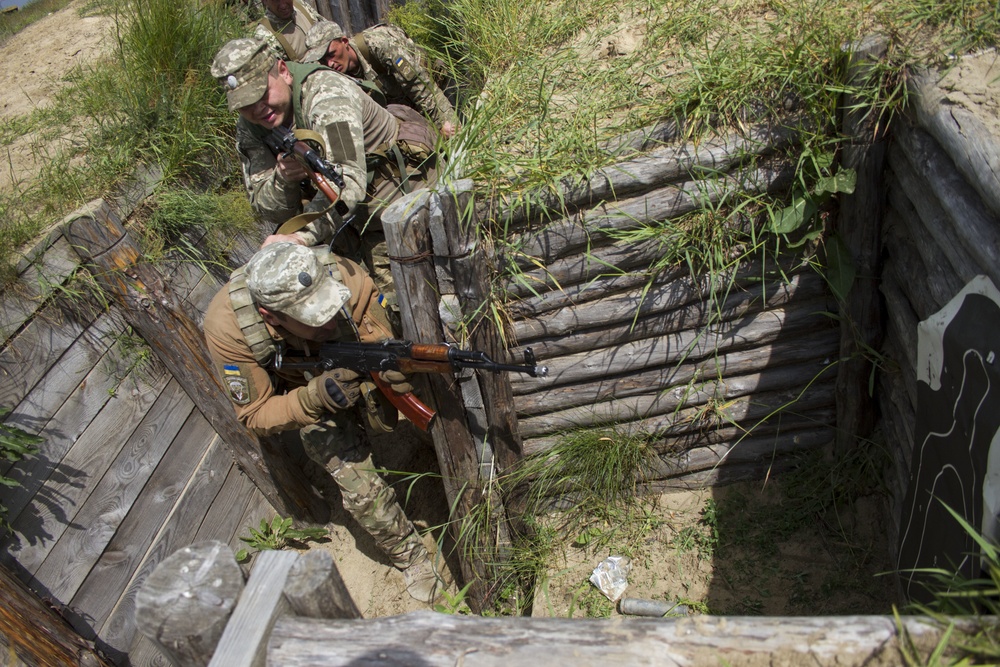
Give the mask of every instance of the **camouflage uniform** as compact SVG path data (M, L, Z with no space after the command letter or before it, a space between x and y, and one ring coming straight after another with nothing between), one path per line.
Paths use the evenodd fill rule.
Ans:
M440 127L448 122L458 126L458 118L452 105L436 83L426 66L426 58L420 48L397 26L381 24L368 29L354 36L349 43L358 59L358 69L345 73L357 80L374 84L383 97L386 104L401 104L409 106L430 117ZM301 62L314 62L326 55L330 42L345 35L337 24L324 21L314 25L307 36L306 45L308 49Z
M308 31L313 25L323 20L315 10L307 4L295 0L292 18L288 19L280 19L266 8L255 30L254 37L266 41L271 47L276 56L293 60L299 60L307 50L305 38Z
M380 220L382 210L409 190L427 186L434 178L434 168L408 169L405 189L398 169L387 168L387 161L377 158L396 146L401 126L394 115L371 100L347 77L315 64L285 63L293 77L292 95L293 129L306 129L318 133L325 145L327 160L341 166L345 185L338 195L350 213L355 213L352 224L361 236L361 249L337 248L369 266L380 290L391 296L393 290L389 262ZM313 191L309 182L286 182L278 175L276 157L263 141L269 132L240 117L237 122L237 148L251 205L263 219L278 225L301 213L327 211L331 206L325 195ZM212 67L212 73L230 88L232 110L252 103L266 92L266 84L254 100L245 102L256 90L243 93L257 73L274 62L263 43L252 39L232 40L220 51ZM315 220L297 233L307 245L329 244L342 225L340 216L331 211Z
M391 330L374 283L357 264L336 256L323 247L308 248L290 243L273 243L258 251L246 266L234 271L230 280L212 299L205 316L204 333L216 370L233 403L239 421L261 436L298 428L306 453L329 472L342 491L345 508L373 537L399 570L428 559L427 550L396 500L395 491L376 473L367 439L360 437L356 410L340 410L330 413L316 397L317 385L304 370L274 369L271 362L277 353L301 352L306 360L315 359L318 343L300 338L282 328L265 323L257 311L259 305L310 326L322 326L336 317L338 326L330 339L374 342L391 337Z

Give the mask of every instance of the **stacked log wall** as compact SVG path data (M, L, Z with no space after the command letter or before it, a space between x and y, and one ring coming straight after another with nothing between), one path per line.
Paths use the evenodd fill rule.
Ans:
M1000 285L1000 140L975 111L948 99L948 89L939 85L946 71L921 73L912 80L910 112L895 123L887 160L887 214L883 228L883 257L880 287L886 311L885 340L881 351L887 360L879 366L877 393L883 430L894 460L887 479L891 494L892 544L894 560L898 555L903 507L909 485L918 473L914 466L914 439L918 415L917 325L942 309L976 276L987 276L996 287ZM975 489L976 480L963 480ZM995 60L995 53L982 56Z
M652 271L669 241L654 238L640 242L615 241L624 233L644 227L666 228L691 213L720 206L743 195L787 193L794 167L782 155L795 136L785 129L761 125L748 132L690 144L669 143L644 155L609 167L581 183L567 183L548 205L558 202L564 215L554 220L532 219L517 209L506 215L515 270L505 284L514 358L529 346L550 371L546 378L510 377L525 455L550 450L567 431L583 428L605 430L612 436L635 434L650 439L659 458L645 477L653 488L683 488L756 477L785 466L793 453L822 446L832 440L835 415L833 362L838 354L837 330L828 314L838 309L821 277L792 258L757 257L721 272L694 272L685 264ZM672 137L669 128L647 132Z

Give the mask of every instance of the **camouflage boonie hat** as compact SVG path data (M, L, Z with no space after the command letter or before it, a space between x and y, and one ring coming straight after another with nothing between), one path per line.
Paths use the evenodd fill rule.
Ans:
M276 61L276 57L266 41L252 38L242 38L232 40L222 47L215 57L211 67L211 74L221 82L226 89L229 109L234 111L259 101L267 89L267 75Z
M330 42L345 36L344 30L336 23L329 21L321 21L314 24L306 34L306 48L308 49L301 59L302 63L317 62L327 54Z
M290 242L281 242L268 245L256 253L247 264L245 272L247 286L251 296L257 305L288 316L307 326L319 327L329 322L350 298L350 290L343 284L333 278L319 255L329 253L325 246L309 248Z

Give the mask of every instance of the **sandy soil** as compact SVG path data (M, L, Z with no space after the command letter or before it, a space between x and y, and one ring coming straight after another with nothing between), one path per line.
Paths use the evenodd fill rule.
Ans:
M0 71L0 118L7 119L30 114L34 110L44 108L53 103L56 93L67 84L66 78L74 69L93 62L110 49L109 33L114 22L106 16L81 16L79 12L84 0L75 0L70 5L28 26L0 46L0 61L9 64ZM40 133L34 132L19 138L3 148L3 165L0 171L0 189L5 190L30 183L47 160L72 138L67 136L55 141L40 138Z

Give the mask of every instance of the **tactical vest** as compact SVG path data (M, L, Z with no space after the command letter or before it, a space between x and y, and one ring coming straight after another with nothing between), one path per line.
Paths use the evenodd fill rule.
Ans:
M285 35L280 32L280 28L276 29L265 14L257 23L263 27L271 33L276 39L284 50L289 59L296 60L304 55L304 52L299 52L292 48L292 46ZM302 7L297 0L293 0L293 6L300 16L304 17L306 24L303 31L307 31L314 23L310 22L309 15ZM293 18L281 26L283 28L290 22L295 23L295 15L293 12Z
M247 286L244 265L231 272L229 284L229 297L240 328L244 338L250 348L254 358L261 367L268 367L278 354L283 354L283 346L273 339L256 305L253 301ZM333 254L328 252L323 264L335 280L342 283L342 277ZM351 317L349 307L345 304L344 309L347 316Z

